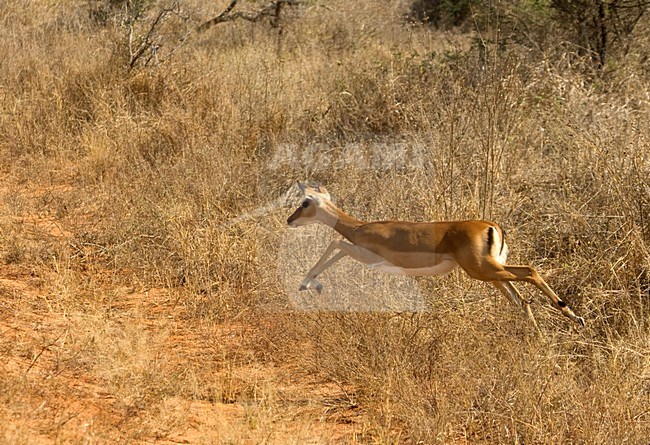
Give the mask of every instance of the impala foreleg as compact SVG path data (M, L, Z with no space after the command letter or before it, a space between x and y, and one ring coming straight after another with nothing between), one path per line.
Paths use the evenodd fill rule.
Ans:
M328 259L334 250L338 248L339 241L332 241L328 246L318 261L310 270L305 278L302 282L299 288L300 291L306 290L310 287L314 287L319 294L322 290L322 284L316 280L316 276L344 256L346 255L340 251L328 261Z
M369 265L384 261L379 256L364 248L352 244L342 240L335 240L330 243L317 263L311 269L301 284L299 290L305 290L312 286L320 293L322 289L322 284L315 278L336 262L345 256L349 256L358 261L364 264ZM329 257L337 248L340 251L330 258Z

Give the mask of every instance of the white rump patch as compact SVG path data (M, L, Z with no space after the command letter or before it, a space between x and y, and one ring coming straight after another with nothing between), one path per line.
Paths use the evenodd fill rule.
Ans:
M500 264L505 265L507 260L508 248L507 244L503 241L503 249L502 246L502 241L499 232L496 230L494 230L495 237L494 238L494 243L492 247L493 252L491 253L494 257Z

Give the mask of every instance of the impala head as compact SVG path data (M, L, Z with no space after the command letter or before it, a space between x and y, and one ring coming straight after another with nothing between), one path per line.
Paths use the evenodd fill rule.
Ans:
M318 222L324 222L324 217L330 213L326 209L328 204L331 204L329 194L325 188L319 185L311 187L299 182L298 185L304 195L304 198L300 205L287 220L289 227L297 227Z

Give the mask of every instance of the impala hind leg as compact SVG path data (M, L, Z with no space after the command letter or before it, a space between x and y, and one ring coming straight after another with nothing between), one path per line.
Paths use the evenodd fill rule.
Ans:
M515 305L515 306L520 307L534 326L538 334L542 335L539 327L533 314L529 302L523 298L513 284L507 281L494 281L491 283Z
M506 271L511 273L516 276L515 280L528 282L533 284L547 296L553 306L559 310L568 318L583 326L586 324L583 318L576 315L575 314L562 299L560 299L557 295L540 276L535 269L529 266L518 266L504 265L503 267Z
M553 306L559 310L563 315L577 323L584 326L585 322L583 318L575 315L565 302L559 298L540 276L535 269L529 266L517 266L498 263L492 256L479 263L471 261L471 257L465 257L457 256L457 261L462 268L472 277L480 280L493 282L498 281L504 282L519 281L524 281L533 284L545 294Z

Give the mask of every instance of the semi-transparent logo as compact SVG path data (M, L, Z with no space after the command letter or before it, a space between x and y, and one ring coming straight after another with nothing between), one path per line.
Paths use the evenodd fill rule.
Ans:
M300 311L395 312L416 312L425 311L427 307L416 280L411 277L386 273L360 263L349 257L344 257L321 273L317 279L322 285L322 291L318 292L313 288L298 290L309 271L320 258L332 240L342 237L328 226L319 223L295 228L284 226L276 254L276 273L288 300L288 309ZM369 144L350 144L332 149L322 144L314 144L301 148L296 145L288 144L279 146L267 165L268 169L280 169L286 166L304 166L307 171L315 171L353 165L356 170L386 171L392 169L420 169L422 147L415 144L397 143L393 144L373 143ZM300 204L304 198L298 187L294 185L278 198L267 204L240 215L222 224L223 229L253 220L262 225L264 218L281 218L285 220ZM336 195L331 199L336 206Z

